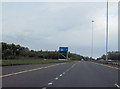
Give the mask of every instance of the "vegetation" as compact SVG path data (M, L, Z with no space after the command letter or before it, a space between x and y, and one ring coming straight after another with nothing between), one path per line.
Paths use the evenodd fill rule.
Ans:
M58 59L59 53L58 51L44 51L40 50L40 51L29 50L29 48L20 46L21 45L16 45L12 43L13 44L8 44L3 42L1 43L2 45L2 59L5 60L11 60L26 59L31 59L29 58L36 59L42 59L40 60L47 59ZM82 56L72 53L71 54L69 51L68 56L71 60L77 60L75 59L79 60L83 58Z
M56 63L69 62L66 60L47 60L33 59L25 59L19 60L13 59L15 60L2 60L2 66L6 66L15 65L19 65L32 64L39 64L52 63Z
M119 51L115 51L115 53L113 50L112 52L108 52L108 59L115 60L119 60L120 56L120 52ZM98 60L104 59L105 60L106 59L106 55L102 55L99 59L98 57Z

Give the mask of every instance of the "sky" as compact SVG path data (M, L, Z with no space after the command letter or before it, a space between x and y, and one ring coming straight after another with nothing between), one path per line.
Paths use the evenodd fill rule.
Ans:
M98 57L104 54L105 54L105 45L106 39L105 41L106 27L106 2L9 2L5 2L3 3L2 4L2 41L8 43L12 43L19 44L33 50L47 50L51 51L58 50L58 48L62 46L66 46L69 47L69 51L73 53L76 53L85 56L91 56L92 26L92 20L94 20L93 27L93 57ZM118 49L118 3L116 2L110 2L109 5L109 51L117 51Z

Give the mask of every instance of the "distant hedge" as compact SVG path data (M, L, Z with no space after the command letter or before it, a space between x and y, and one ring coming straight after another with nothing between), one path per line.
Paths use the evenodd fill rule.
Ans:
M1 42L0 44L3 46L1 47L0 48L2 48L2 59L20 59L29 58L33 58L48 59L58 59L59 52L57 51L44 51L40 50L40 51L29 50L29 48L20 46L19 44L17 45L13 44L15 43L10 44L4 43L6 42ZM79 60L83 58L84 57L77 54L74 54L69 52L68 55L69 58L73 60L77 60L75 59Z

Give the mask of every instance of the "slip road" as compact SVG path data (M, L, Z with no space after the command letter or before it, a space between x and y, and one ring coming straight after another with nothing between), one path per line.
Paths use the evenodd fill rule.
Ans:
M59 63L45 64L29 65L11 66L7 66L2 68L3 72L3 74L0 78L2 78L2 87L119 87L118 82L118 69L109 67L102 65L86 61L73 61L75 62L63 63Z

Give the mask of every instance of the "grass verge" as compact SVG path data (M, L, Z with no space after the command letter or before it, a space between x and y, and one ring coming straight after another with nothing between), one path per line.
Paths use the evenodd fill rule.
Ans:
M54 60L50 59L46 60L36 59L23 59L25 60L21 59L23 60L2 60L2 66L9 66L18 65L22 65L35 64L40 64L53 63L57 63L68 62L68 60Z

